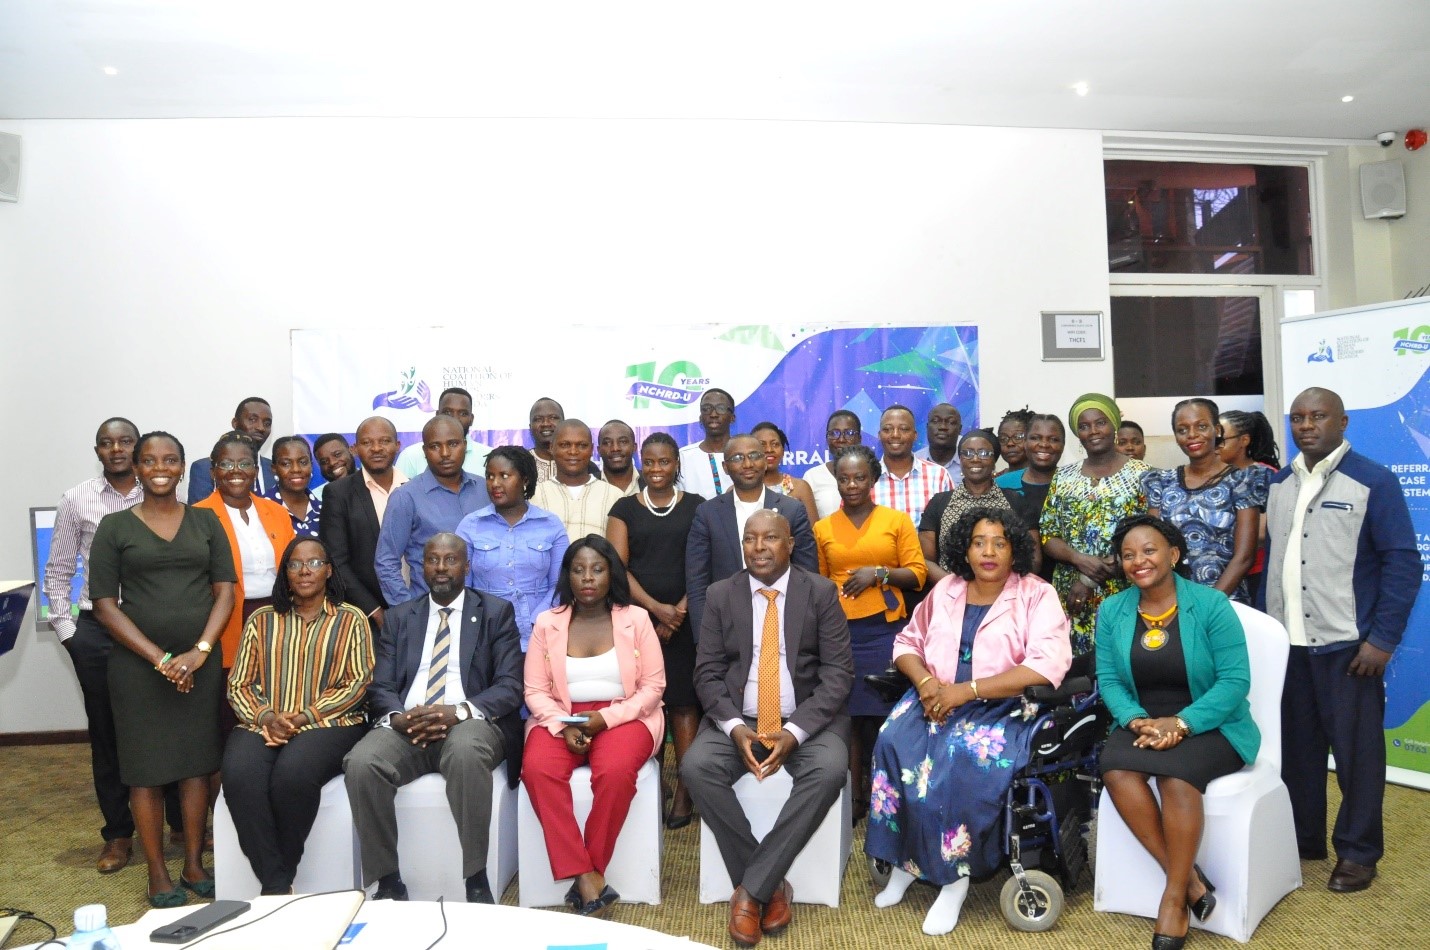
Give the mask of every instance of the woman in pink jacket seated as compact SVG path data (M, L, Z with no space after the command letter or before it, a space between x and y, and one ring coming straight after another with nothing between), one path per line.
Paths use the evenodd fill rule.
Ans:
M936 585L895 640L893 660L913 685L889 714L874 748L874 773L866 845L867 854L894 866L887 887L874 899L877 907L896 905L916 878L942 887L923 924L924 934L941 935L955 928L971 877L987 876L1002 864L1001 823L1004 797L1015 775L1030 759L1035 709L1021 700L1026 686L1060 685L1071 663L1069 624L1053 587L1033 574L1033 543L1027 529L1011 511L979 507L964 513L944 538L944 557L953 571Z
M662 706L665 678L660 642L646 611L632 603L626 571L614 547L594 533L572 543L566 550L557 587L558 607L541 613L535 620L525 662L525 697L529 711L522 777L543 830L554 880L575 878L565 900L573 909L586 916L603 914L619 897L604 875L633 798L638 771L658 747L664 732ZM583 833L575 820L570 783L575 767L589 763L594 802Z

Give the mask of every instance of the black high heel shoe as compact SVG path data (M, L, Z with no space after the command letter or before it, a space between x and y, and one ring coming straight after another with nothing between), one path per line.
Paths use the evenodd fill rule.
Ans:
M1216 888L1208 879L1200 867L1194 864L1193 871L1206 889L1202 897L1196 901L1188 904L1191 913L1201 922L1205 922L1215 909L1217 902L1214 892Z
M1186 935L1176 937L1154 933L1152 940L1152 950L1182 950L1186 942Z

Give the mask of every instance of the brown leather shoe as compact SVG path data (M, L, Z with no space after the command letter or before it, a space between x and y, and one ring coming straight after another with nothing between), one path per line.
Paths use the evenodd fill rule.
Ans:
M113 838L106 842L97 861L97 871L102 874L109 874L117 872L130 863L132 851L132 838Z
M730 899L730 915L728 931L732 939L738 944L745 947L753 947L759 944L762 935L761 928L762 909L760 903L742 886L738 886Z
M1344 893L1358 892L1367 889L1376 875L1375 866L1365 866L1342 858L1338 860L1328 882L1328 889L1335 892Z
M767 936L776 936L784 932L792 921L792 887L787 880L782 880L765 906L761 922L761 931Z

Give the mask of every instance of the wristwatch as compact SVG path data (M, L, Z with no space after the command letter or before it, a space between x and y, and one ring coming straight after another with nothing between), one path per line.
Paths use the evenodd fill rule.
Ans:
M200 653L209 654L212 650L212 645L205 641L201 640L196 643L195 647Z
M463 722L469 719L471 715L471 709L464 703L455 704L454 711L455 718L459 722Z
M884 566L876 567L876 578L881 586L887 585L890 574L890 569Z

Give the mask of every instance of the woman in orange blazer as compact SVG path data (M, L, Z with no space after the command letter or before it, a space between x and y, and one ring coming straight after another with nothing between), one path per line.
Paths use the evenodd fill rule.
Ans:
M282 568L278 562L294 534L291 519L283 507L272 501L258 497L251 492L259 469L257 444L243 433L229 432L219 439L210 456L214 492L193 505L215 511L228 539L238 580L235 589L235 605L219 640L225 683L237 652L244 624L253 612L272 603L273 584ZM220 726L224 739L237 726L237 719L228 703L220 703Z
M572 543L565 553L557 586L558 607L537 616L525 660L525 699L530 712L521 774L542 827L554 879L575 878L565 900L575 911L588 916L604 913L620 897L603 876L635 793L637 772L659 746L665 730L662 706L665 678L661 645L646 610L632 604L626 570L613 545L594 533ZM594 802L583 833L574 816L570 783L573 770L584 763L590 766Z

